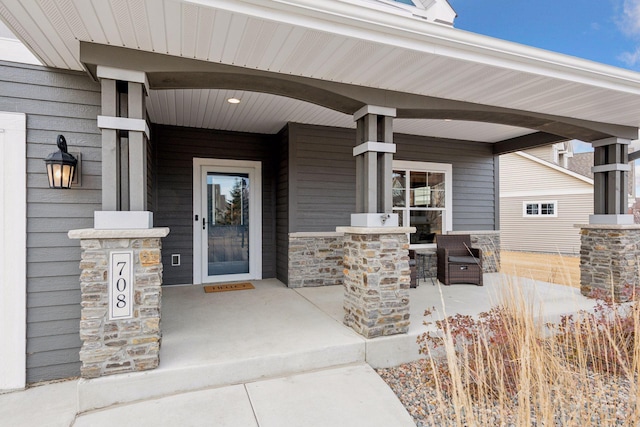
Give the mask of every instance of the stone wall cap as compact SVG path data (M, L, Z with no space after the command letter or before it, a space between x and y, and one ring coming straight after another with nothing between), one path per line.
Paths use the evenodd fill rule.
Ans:
M344 232L296 232L292 233L289 233L289 237L292 238L319 237L340 237L344 236Z
M500 230L471 230L467 231L451 231L447 232L447 234L456 235L468 234L472 235L495 234L500 234Z
M401 234L412 233L416 232L416 227L337 227L336 231L340 233L351 234Z
M84 229L70 230L67 236L71 239L110 239L133 238L161 238L165 237L169 234L170 230L168 227L156 227L158 228L142 229Z
M575 224L573 227L583 229L600 229L621 230L640 230L640 224Z

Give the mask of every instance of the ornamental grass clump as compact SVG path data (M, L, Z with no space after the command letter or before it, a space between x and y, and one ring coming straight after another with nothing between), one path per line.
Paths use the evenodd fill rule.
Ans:
M429 357L425 362L424 380L434 391L430 409L419 425L465 426L504 425L527 426L635 426L640 425L640 393L638 389L638 379L640 372L640 308L637 302L618 304L600 294L594 311L562 317L559 323L544 323L541 316L515 286L510 286L499 305L476 317L459 314L435 321L427 320L424 324L435 326L437 333L423 333L418 339L420 352ZM435 313L433 308L424 313L429 318Z

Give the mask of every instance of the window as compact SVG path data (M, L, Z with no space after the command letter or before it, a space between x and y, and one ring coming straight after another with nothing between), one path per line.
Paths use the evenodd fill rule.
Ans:
M557 201L543 201L539 202L523 202L523 217L557 217Z
M451 217L452 197L451 180L452 168L450 164L444 164L406 161L393 161L393 210L399 214L399 225L416 227L416 232L410 235L410 242L411 246L434 244L435 235L451 230Z

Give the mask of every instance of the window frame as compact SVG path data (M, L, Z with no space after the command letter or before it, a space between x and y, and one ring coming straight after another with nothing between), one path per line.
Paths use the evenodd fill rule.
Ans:
M523 201L522 214L524 218L554 218L558 217L558 200L542 200L540 201ZM542 212L542 206L546 204L546 205L550 204L554 206L553 214L546 214ZM529 205L537 205L537 214L529 214L527 209Z
M446 233L452 231L453 193L453 179L452 164L401 160L393 160L392 171L405 171L407 182L411 172L443 173L445 181L445 208L412 208L409 203L410 197L410 192L405 183L405 207L397 207L393 206L393 212L402 215L402 224L409 227L409 214L411 210L424 211L442 211L443 216L441 233ZM410 244L410 249L429 248L434 248L436 243L423 243L419 244Z

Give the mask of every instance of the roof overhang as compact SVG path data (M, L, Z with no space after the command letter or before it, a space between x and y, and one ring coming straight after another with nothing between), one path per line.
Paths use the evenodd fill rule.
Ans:
M94 65L117 66L116 46L145 53L146 64L127 62L123 68L147 67L152 91L168 90L176 96L204 96L193 92L193 88L217 91L234 89L260 94L273 103L283 96L297 102L310 101L345 116L365 103L399 108L399 131L404 126L411 133L426 134L435 129L462 128L461 139L474 139L473 123L496 124L494 134L485 126L484 142L502 143L495 151L504 152L558 140L575 138L590 141L608 136L637 139L640 122L640 74L463 31L405 14L383 13L368 0L131 0L21 0L0 0L0 16L43 63L52 67L91 71ZM189 66L182 73L162 63L178 63L171 59L189 61ZM312 97L295 95L308 90L316 91ZM160 94L155 101L161 111Z

